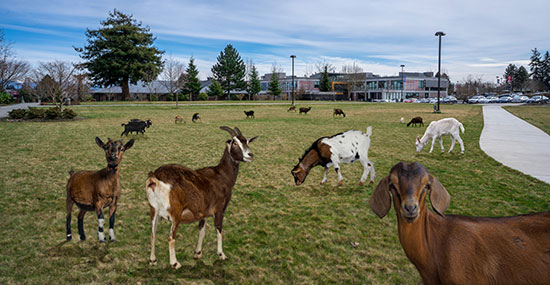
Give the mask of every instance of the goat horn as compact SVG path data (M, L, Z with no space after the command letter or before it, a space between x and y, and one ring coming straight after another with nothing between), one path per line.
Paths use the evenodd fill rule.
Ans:
M242 136L242 134L240 130L236 127L234 128L238 136Z
M232 129L229 127L225 126L221 126L220 129L224 130L230 133L231 136L233 137L237 136L236 132Z

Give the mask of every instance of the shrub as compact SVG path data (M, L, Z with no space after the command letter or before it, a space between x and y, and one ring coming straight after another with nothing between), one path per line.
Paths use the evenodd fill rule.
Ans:
M61 113L58 108L54 107L52 108L48 108L45 112L45 118L50 120L57 119L61 117Z
M27 113L28 112L24 109L15 109L9 112L9 118L12 119L22 119L26 117Z
M27 118L30 119L43 119L45 118L45 114L46 108L34 107L30 107L27 112Z
M8 93L4 92L0 92L0 104L10 104L14 101L12 95Z
M208 100L208 95L205 93L203 92L199 94L197 98L197 100L202 101Z
M150 95L151 101L158 101L158 96L154 94L152 94Z
M189 101L189 94L187 94L179 93L178 96L179 101Z
M171 93L170 93L166 95L166 101L174 101L174 95Z
M76 117L77 115L77 113L71 109L65 108L62 113L62 118L67 119L72 119Z

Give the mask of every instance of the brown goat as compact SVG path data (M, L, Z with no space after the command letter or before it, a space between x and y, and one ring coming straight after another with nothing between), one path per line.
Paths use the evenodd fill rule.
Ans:
M288 112L293 111L295 112L296 111L296 107L294 106L293 106L289 107L290 108L286 111Z
M109 138L107 143L104 143L96 136L95 141L105 152L107 163L107 167L97 171L79 171L75 173L73 170L69 171L70 177L66 186L66 236L67 240L72 240L71 229L71 215L73 204L76 204L80 209L78 216L78 227L80 239L86 240L83 224L83 218L87 211L95 211L98 218L98 238L100 242L105 242L105 236L103 232L104 219L103 212L103 208L109 207L109 235L111 242L116 240L114 233L115 214L117 209L117 203L121 193L120 186L120 164L124 152L132 147L134 143L133 139L129 140L124 146L122 140L114 141Z
M156 229L159 217L170 220L172 224L169 237L169 256L171 266L177 269L181 267L180 263L176 260L175 247L176 233L180 223L192 223L198 221L199 235L198 243L194 253L194 258L202 258L202 244L205 233L205 227L206 217L214 216L214 222L217 233L217 254L221 260L227 259L222 249L222 225L225 211L230 200L233 187L237 178L240 162L250 162L254 159L248 145L258 137L247 139L243 136L238 128L232 129L222 125L221 129L229 132L232 138L226 142L226 146L222 157L218 165L213 167L208 167L195 170L176 164L170 164L162 166L150 173L146 183L146 190L149 203L152 225L150 265L155 265L157 261L155 253Z
M311 109L311 107L306 108L304 107L300 107L299 110L299 114L303 114L301 113L307 114Z
M420 117L414 117L414 119L413 117L409 123L407 123L407 127L411 125L412 123L414 127L415 126L420 123L420 127L421 126L425 125L423 123L423 119Z
M333 113L333 117L338 115L342 115L345 119L346 115L342 109L339 109L335 108Z
M450 202L450 196L442 184L419 163L405 163L401 162L392 167L389 175L381 180L370 199L370 206L374 213L381 218L387 214L391 206L391 195L397 216L399 240L409 260L415 265L421 276L424 284L550 284L550 212L544 212L517 216L492 218L443 215ZM425 199L428 194L435 213L426 206Z
M178 115L176 115L175 118L175 123L179 122L177 121L185 123L184 118Z

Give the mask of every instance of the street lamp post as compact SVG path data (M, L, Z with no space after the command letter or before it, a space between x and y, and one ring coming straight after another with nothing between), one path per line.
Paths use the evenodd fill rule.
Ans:
M404 100L404 69L405 65L401 64L400 66L402 69L402 81L401 96L401 100Z
M289 56L292 58L292 106L294 106L295 95L294 92L294 60L296 56L294 55Z
M439 113L440 113L440 89L441 69L441 37L447 35L443 32L441 31L434 33L436 34L434 35L439 37L439 43L438 62L438 87L437 94L438 98L437 103L437 110L434 112Z

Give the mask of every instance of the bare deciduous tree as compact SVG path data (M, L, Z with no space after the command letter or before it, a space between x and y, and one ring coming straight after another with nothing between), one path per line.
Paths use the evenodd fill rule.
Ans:
M185 83L185 75L184 77L186 67L184 63L176 60L170 56L166 60L164 65L164 69L161 76L164 85L170 94L174 95L176 98L176 108L178 105L178 96L177 92L182 89Z
M40 85L39 92L41 93L41 97L50 99L62 113L63 104L68 103L69 98L70 98L76 94L77 84L73 75L76 69L76 65L74 64L61 61L52 61L54 62L40 63L38 68L35 71L35 82Z
M153 73L155 72L153 71L148 70L143 73L144 85L148 89L149 93L148 95L148 99L151 103L152 99L152 96L155 92L156 94L156 87L154 83L154 82L157 78L157 74Z
M0 93L6 90L9 83L20 80L23 80L29 71L30 67L28 63L15 58L11 49L11 43L5 42L3 30L0 30Z
M354 62L352 64L348 65L343 65L342 68L342 73L344 73L344 81L348 83L349 88L348 93L348 98L349 98L352 92L362 88L364 84L365 79L365 75L362 68Z

